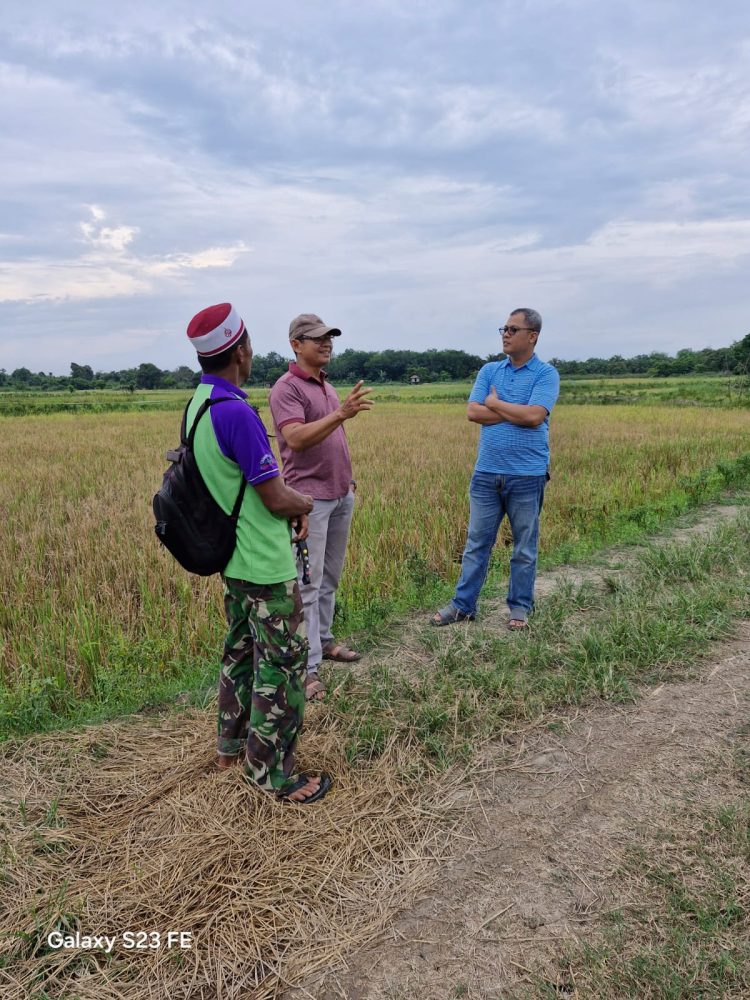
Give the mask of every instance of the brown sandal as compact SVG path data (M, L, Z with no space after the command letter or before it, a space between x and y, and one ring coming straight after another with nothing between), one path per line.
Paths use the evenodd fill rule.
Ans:
M334 640L332 640L323 646L323 658L329 660L337 662L348 663L356 662L361 659L361 654Z
M305 699L308 701L322 701L326 693L326 688L315 671L307 674L305 682Z

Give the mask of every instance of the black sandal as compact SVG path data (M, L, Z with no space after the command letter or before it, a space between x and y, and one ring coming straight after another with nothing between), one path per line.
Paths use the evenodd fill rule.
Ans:
M320 777L320 785L317 791L305 798L300 800L293 800L288 797L303 787L314 777L302 771L294 783L290 786L282 791L276 793L276 797L280 800L295 805L306 805L319 801L325 796L332 786L333 782L331 776L326 772L321 772Z

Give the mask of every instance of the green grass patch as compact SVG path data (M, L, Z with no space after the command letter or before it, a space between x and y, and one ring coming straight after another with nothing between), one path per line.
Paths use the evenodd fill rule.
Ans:
M219 641L211 658L177 657L165 666L163 658L155 655L150 643L122 647L121 656L114 656L105 664L98 664L93 671L90 690L84 695L77 694L62 672L42 675L31 669L23 672L11 689L0 684L0 733L4 739L23 736L77 725L101 722L129 714L175 706L178 696L182 705L203 704L217 682Z
M746 376L738 375L706 375L672 376L666 378L629 376L617 377L561 377L560 403L599 405L623 405L713 406L746 408L750 403L750 392Z
M664 378L631 376L615 377L562 377L559 404L707 406L711 407L744 408L750 406L750 389L744 376L707 374ZM95 413L182 409L192 392L187 389L118 389L66 390L0 390L0 416L23 416L59 413ZM373 383L374 397L379 403L433 403L448 402L465 407L473 382L465 381L423 383L416 385L397 383ZM265 404L270 390L266 385L245 386L254 405ZM353 386L336 382L341 399Z
M639 544L649 535L669 528L680 517L708 504L722 500L729 491L740 491L750 487L750 453L744 453L736 458L722 461L710 468L677 478L673 489L650 501L620 510L593 509L588 511L587 529L584 536L569 541L565 541L540 558L539 565L544 569L580 562L606 546L621 544ZM510 553L496 553L489 576L490 582L498 582L507 576ZM575 511L570 511L568 516L575 517Z
M743 998L750 995L750 914L746 905L750 887L750 804L735 802L717 810L675 815L673 824L650 833L647 844L629 848L617 880L627 886L628 897L641 901L610 914L603 940L567 953L557 985L538 983L533 996L553 999L575 984L576 995L606 998L636 997L642 1000L684 1000L688 998Z
M725 525L704 538L652 548L635 558L631 577L603 593L590 587L561 586L541 603L528 633L508 634L482 630L481 625L454 626L447 646L442 633L425 624L419 637L424 665L410 670L379 668L361 682L340 671L330 686L334 691L330 706L346 732L350 757L371 756L394 737L418 744L426 754L442 765L468 758L485 740L497 738L520 722L528 722L559 706L581 703L596 697L621 702L632 698L635 685L656 682L683 670L714 641L731 635L735 617L750 614L750 519L744 515L737 524Z

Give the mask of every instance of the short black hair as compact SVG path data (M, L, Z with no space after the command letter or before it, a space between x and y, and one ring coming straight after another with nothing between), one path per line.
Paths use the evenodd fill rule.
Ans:
M203 373L208 374L214 373L222 370L228 366L232 361L233 356L240 346L245 346L249 339L247 330L245 330L239 340L229 348L217 354L209 356L204 356L198 355L198 359Z

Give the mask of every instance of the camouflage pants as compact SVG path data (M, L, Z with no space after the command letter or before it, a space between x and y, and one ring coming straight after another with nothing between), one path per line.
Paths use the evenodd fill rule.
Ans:
M304 684L307 669L308 647L301 600L296 580L273 584L258 585L224 577L224 601L229 630L225 643L219 687L217 751L223 756L245 752L245 770L248 777L262 787L280 789L289 784L294 772L296 740L302 724L305 703Z

